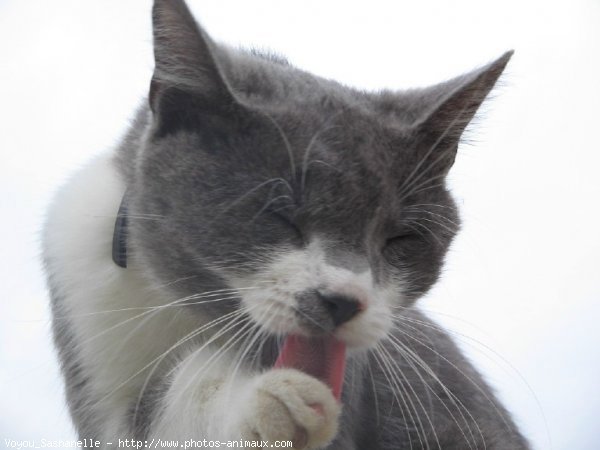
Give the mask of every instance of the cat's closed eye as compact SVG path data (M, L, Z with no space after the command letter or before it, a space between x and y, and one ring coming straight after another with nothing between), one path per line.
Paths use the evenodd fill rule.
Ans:
M400 263L411 251L423 246L424 242L423 237L417 233L406 230L406 231L399 232L386 240L382 252L385 259L392 265Z
M304 237L302 231L299 226L293 215L286 210L290 208L280 208L276 209L270 209L270 216L280 224L287 228L294 233L295 237L304 243Z

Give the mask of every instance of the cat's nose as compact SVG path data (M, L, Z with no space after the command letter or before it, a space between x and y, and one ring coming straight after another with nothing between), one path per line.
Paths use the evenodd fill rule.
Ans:
M331 318L336 327L349 321L361 311L362 307L361 303L356 299L345 295L337 294L324 294L317 291L317 296Z

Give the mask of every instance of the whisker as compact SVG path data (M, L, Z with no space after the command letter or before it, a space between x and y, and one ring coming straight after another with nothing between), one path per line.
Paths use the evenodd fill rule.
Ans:
M259 318L251 331L254 331L253 336L247 341L245 346L238 352L236 364L231 372L228 392L225 398L229 400L231 393L231 387L235 382L235 378L240 367L243 361L250 350L255 344L257 339L261 338L262 332L261 327L257 325L261 323L267 318L265 326L267 329L270 324L273 317L269 318L269 313L273 306L271 303L263 312Z
M494 349L479 340L460 332L450 329L446 329L440 326L420 320L414 318L410 318L402 315L392 314L393 318L406 322L413 323L421 327L425 327L443 333L449 333L454 336L462 343L470 345L474 349L495 363L499 363L486 352L490 352L504 363L520 380L525 386L530 395L534 398L540 413L543 421L547 424L546 418L540 401L532 387L521 372L507 359ZM421 331L414 327L409 327L416 331ZM478 346L482 347L483 349L479 348Z
M309 154L317 140L323 132L328 131L335 127L327 127L331 122L343 112L338 110L336 113L330 116L327 120L315 133L312 137L307 146L304 152L302 163L302 167L301 182L300 184L301 188L300 192L303 194L305 190L306 182L306 178L309 165Z
M474 422L474 419L467 409L445 384L443 383L427 363L417 354L404 344L397 339L390 335L387 340L398 351L405 356L406 360L410 366L430 393L432 393L450 415L453 420L461 432L470 448L474 449L464 431L456 418L445 403L426 380L423 377L415 366L411 361L411 359L439 384L443 391L450 399L459 413L464 422L476 446L477 444L469 423L458 405L461 405ZM479 432L484 439L480 429ZM479 425L475 422L478 429ZM484 440L484 448L485 446L485 438Z
M375 406L376 418L376 424L378 428L380 425L380 419L379 404L376 385L375 384L375 380L373 372L370 364L368 362L367 364L367 368L369 372L371 383L371 384Z
M295 162L292 148L286 134L285 133L277 121L269 114L262 110L261 112L268 118L270 122L274 125L283 141L288 155L290 166L291 174L292 178L296 176ZM290 190L294 191L290 187Z
M410 223L419 227L423 229L429 233L437 242L440 246L443 246L443 244L439 237L428 227L422 223L418 221L411 221Z
M415 205L412 205L405 208L405 211L414 211L420 213L422 213L439 218L439 219L457 227L460 225L456 222L445 215L438 213L433 212L423 208L415 207Z
M215 336L227 332L230 326L235 326L235 322L239 317L243 317L245 310L236 310L219 317L196 329L181 338L164 352L152 360L145 366L126 380L111 392L111 394L153 365L142 386L135 406L133 418L134 423L145 391L153 375L160 364L170 353L185 343L188 342L205 331L223 322L227 322L226 326L218 332Z
M260 189L272 183L282 183L289 186L289 183L281 177L277 177L265 181L258 184L258 185L246 192L228 205L225 209L220 210L213 218L209 225L211 225L221 216L229 211L248 197L253 194Z
M508 431L513 431L509 424L505 417L482 387L480 386L470 377L461 369L455 364L443 355L433 348L424 343L420 340L399 328L396 329L396 330L425 348L436 355L448 364L474 386L477 391L480 392L489 403L504 423Z
M184 343L208 329L226 320L232 316L235 318L232 321L238 316L242 316L245 311L241 310L236 310L229 314L215 319L189 333L174 344L167 350L144 366L103 396L99 401L100 402L111 396L141 373L147 369L157 361L164 359L169 353L180 345Z
M132 311L149 311L164 309L176 306L182 306L194 304L200 304L204 302L189 303L185 303L187 300L196 300L194 299L215 297L224 294L232 294L241 291L256 289L262 289L258 285L249 287L221 289L205 293L195 294L181 298L169 303L161 305L149 306L131 307L108 310L104 310L72 315L57 316L53 318L61 320L77 317L84 317L108 314L119 312ZM221 299L211 299L206 301L206 303L221 301ZM134 319L139 317L142 315L138 315L129 319Z
M187 392L193 382L197 381L202 372L209 369L234 345L246 336L253 329L254 325L252 321L248 319L245 324L230 337L223 345L219 347L217 351L211 355L208 359L194 374L186 384L181 391L183 393ZM195 351L196 356L202 348Z
M396 361L392 357L388 350L381 344L380 350L388 359L391 369L396 368L401 377L405 380L407 385L411 391L424 414L426 419L432 429L439 450L441 450L439 439L435 430L435 427L432 422L430 416L416 391ZM416 405L412 404L417 416L425 440L425 444L428 449L431 447L426 437L425 428L416 409ZM423 383L424 381L418 371L417 374ZM429 402L431 406L431 401L429 401Z
M404 195L398 198L396 202L400 203L411 196L415 195L419 193L438 188L445 187L444 182L436 184L428 184L432 182L440 179L444 180L444 177L440 176L438 177L433 177L414 187L414 189L408 192Z
M270 205L277 201L285 198L289 199L293 204L293 199L288 195L279 195L267 201L263 207L253 216L250 222L254 222L262 213L268 209Z
M416 428L416 422L405 398L400 392L404 392L405 396L410 399L407 391L401 384L401 382L394 377L394 373L389 366L389 362L384 357L381 353L381 345L379 342L376 347L373 349L372 354L382 371L390 386L393 387L392 392L402 416L408 435L409 443L411 450L413 449L412 440L410 434L411 428L408 428L409 424L406 417L405 410L410 415L410 419L412 424L412 428L415 428L422 449L423 447L423 443L418 428ZM391 409L389 414L392 414ZM400 393L400 400L398 396ZM402 398L402 404L400 401Z
M123 326L132 321L148 315L152 316L161 311L176 304L180 304L201 297L197 295L193 295L181 298L167 304L154 307L142 313L126 319L105 329L97 334L86 339L79 345L84 345L113 330ZM204 300L197 303L212 303L238 297L236 296L233 297ZM194 304L192 303L186 303L182 306Z

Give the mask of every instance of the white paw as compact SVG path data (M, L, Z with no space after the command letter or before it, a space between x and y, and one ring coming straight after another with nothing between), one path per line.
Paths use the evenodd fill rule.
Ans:
M274 369L260 375L254 382L242 415L241 430L245 438L255 440L282 441L293 441L293 449L315 449L322 448L332 441L337 432L340 407L329 388L319 380L294 369Z

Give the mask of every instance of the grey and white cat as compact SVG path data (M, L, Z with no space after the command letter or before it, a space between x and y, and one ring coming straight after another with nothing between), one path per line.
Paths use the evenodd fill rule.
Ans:
M62 364L70 413L81 437L99 439L105 446L119 438L205 439L292 440L295 448L351 450L432 449L525 449L529 446L491 390L445 332L413 306L435 283L460 219L444 180L454 160L461 135L510 59L510 52L483 68L432 87L401 92L362 92L301 71L278 57L228 48L214 43L197 24L182 0L155 0L153 12L155 68L147 105L142 107L117 153L96 158L59 192L51 208L44 234L44 256L52 298L54 335Z

